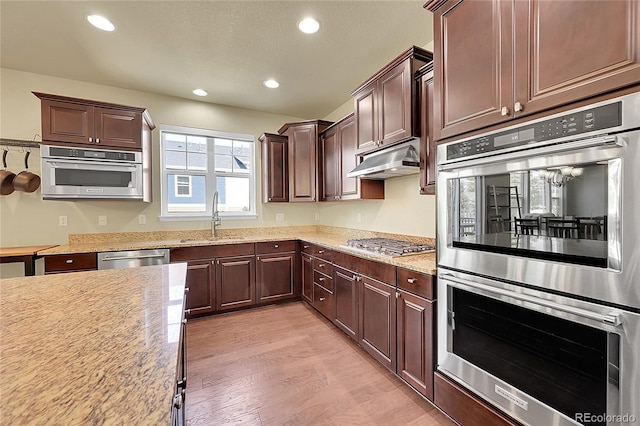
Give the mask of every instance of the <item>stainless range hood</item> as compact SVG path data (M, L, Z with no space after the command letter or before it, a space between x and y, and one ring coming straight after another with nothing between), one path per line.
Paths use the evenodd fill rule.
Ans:
M355 168L347 174L347 177L358 177L365 179L381 180L404 175L419 173L419 139L413 139L413 140L364 156L361 163Z

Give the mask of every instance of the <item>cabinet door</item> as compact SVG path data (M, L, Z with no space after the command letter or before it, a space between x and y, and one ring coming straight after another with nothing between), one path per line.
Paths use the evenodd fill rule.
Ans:
M266 302L293 297L294 295L294 263L295 253L280 253L282 254L261 255L256 257L256 276L257 298L257 302Z
M400 290L397 300L397 372L401 377L417 390L431 400L433 400L433 367L434 315L433 302Z
M262 170L263 192L263 202L288 202L289 198L288 163L288 142L287 138L274 135L269 135L262 138Z
M205 260L201 261L192 261L188 262L185 288L186 287L190 289L186 294L185 308L187 309L188 317L192 317L204 314L212 313L215 309L214 297L215 293L215 276L214 272L215 268L213 260Z
M310 124L291 127L288 131L289 165L289 189L290 193L289 202L308 201L316 201L317 143L317 130L315 124Z
M138 112L106 108L95 107L94 115L95 131L95 143L101 145L112 147L136 149L139 150L142 146L142 113Z
M407 60L392 69L380 78L379 83L379 92L378 96L379 102L379 137L381 145L389 145L412 136L412 91L413 77L411 74L411 63Z
M337 129L334 128L322 136L321 140L322 174L322 190L321 199L324 201L331 201L339 199L340 160L340 147Z
M513 102L512 50L513 40L512 9L511 2L499 0L473 1L449 0L437 9L434 14L434 72L436 81L434 89L434 105L439 106L435 112L435 138L439 139L451 136L507 120L512 117L511 110L503 112L502 107L510 109Z
M357 153L361 153L374 149L378 141L378 126L377 97L376 82L373 82L370 86L366 87L358 94L354 98L354 108L356 120Z
M43 99L41 103L42 127L42 137L43 141L67 142L68 143L93 145L94 141L94 108L91 106Z
M218 310L225 310L253 305L256 301L255 280L255 256L242 256L238 257L221 258L216 261L216 306Z
M357 159L356 154L358 149L357 142L356 122L353 116L341 123L338 129L338 137L341 155L340 154L339 176L340 174L339 185L339 193L340 199L355 199L359 198L359 179L347 177L347 174L357 166Z
M436 178L436 144L433 135L433 70L423 76L420 81L421 91L420 95L421 103L421 132L420 169L420 194L435 194Z
M516 44L515 72L516 86L515 101L521 104L523 115L593 96L640 82L640 43L638 31L640 24L640 5L637 0L617 1L585 1L575 0L551 1L530 0L515 2Z
M357 341L358 329L358 283L356 274L348 270L336 267L334 271L334 295L336 307L335 312L334 324L352 338Z
M301 255L302 263L302 295L304 299L311 303L313 302L313 274L312 259L309 255L303 254Z
M362 347L391 371L395 372L396 368L396 311L395 288L375 280L363 276L360 281L359 314L359 341Z

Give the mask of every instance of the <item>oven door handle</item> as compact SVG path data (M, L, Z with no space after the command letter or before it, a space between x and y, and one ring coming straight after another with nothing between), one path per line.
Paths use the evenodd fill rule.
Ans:
M102 162L85 162L58 160L43 159L44 162L54 168L64 167L66 165L73 166L74 169L83 170L103 170L112 171L131 170L135 170L139 163Z
M613 135L586 139L555 145L544 146L545 142L540 142L541 146L532 145L531 149L522 150L522 147L514 147L511 151L520 150L517 152L511 152L507 149L503 150L504 154L489 156L481 154L480 158L460 161L444 162L437 166L439 171L447 171L464 167L469 167L488 164L494 164L500 161L507 161L559 153L563 152L592 147L608 146L613 145L620 146L624 146L624 138L618 135Z
M438 276L439 279L443 279L464 286L466 290L478 289L485 293L490 293L507 297L521 301L563 312L615 326L621 325L620 316L619 312L613 311L608 314L601 314L587 310L570 306L562 305L554 302L523 294L516 293L508 290L497 288L487 285L459 278L451 274L444 273Z

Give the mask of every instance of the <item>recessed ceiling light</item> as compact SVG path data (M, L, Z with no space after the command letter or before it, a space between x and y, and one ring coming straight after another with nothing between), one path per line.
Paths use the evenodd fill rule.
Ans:
M191 92L194 94L198 96L207 96L208 94L209 93L202 89L195 89Z
M278 88L280 84L275 80L271 79L263 82L264 85L269 88Z
M320 27L320 23L316 20L314 18L308 17L301 20L298 24L298 28L303 32L308 34L312 34L318 31Z
M98 15L88 15L87 20L95 27L104 31L114 31L116 26L112 23L106 18L102 16Z

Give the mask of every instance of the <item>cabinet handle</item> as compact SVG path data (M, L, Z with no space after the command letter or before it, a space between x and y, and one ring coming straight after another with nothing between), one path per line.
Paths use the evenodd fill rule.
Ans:
M177 409L181 409L182 407L182 403L183 403L181 394L178 394L174 396L173 401L173 406Z
M303 245L304 250L305 249L308 249L309 247L309 245Z
M191 309L186 309L185 312L186 314L190 314L191 313Z
M260 260L260 259L259 255L256 259L259 260Z
M187 324L187 319L186 318L182 320L183 325L184 324Z
M100 142L99 138L96 138L96 144L99 144Z
M274 245L275 248L279 248L279 245L277 244Z
M515 112L519 112L523 110L523 107L521 103L520 102L516 102L514 106L514 110Z
M356 281L358 281L358 282L362 280L362 279L359 275L357 278L356 276Z
M509 115L509 111L510 112L508 107L504 106L501 109L501 114L502 116L506 116Z
M67 259L66 262L66 264L72 264L74 261L71 259Z
M185 293L188 293L189 291L189 287L185 287Z
M319 264L318 267L320 268L322 268L326 265L324 264Z
M325 278L321 277L319 279L320 283L321 282L325 280Z
M319 300L321 302L323 302L325 299L325 297L320 297Z
M89 137L88 140L90 143L93 143L93 138L91 137Z
M418 280L414 278L411 278L407 279L407 282L411 284L415 284L417 281Z
M272 201L272 198L270 197L269 196L268 201Z
M318 254L322 254L326 251L323 250L320 250L319 249Z
M359 278L355 276L357 275L353 275L352 278L352 280L357 281L358 279L356 278Z
M397 299L398 298L400 297L400 292L396 291L395 295Z

